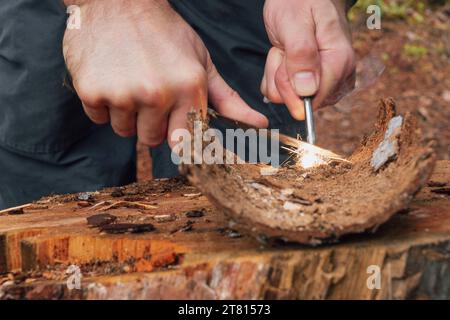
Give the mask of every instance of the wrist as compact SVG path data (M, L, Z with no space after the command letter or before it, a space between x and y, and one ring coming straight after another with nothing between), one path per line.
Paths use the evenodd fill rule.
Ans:
M80 6L91 3L95 3L104 2L108 4L109 5L114 5L114 2L125 3L126 5L130 5L130 4L129 0L63 0L64 5L67 6L76 5ZM161 5L169 5L168 0L133 0L132 4L133 3L135 3L144 2L148 4Z
M342 12L345 14L346 14L357 1L358 0L332 0L333 4Z
M86 3L95 1L97 0L63 0L64 5L67 7L72 5L76 5L79 6L84 5Z
M65 6L78 6L83 13L83 19L88 23L97 20L107 21L114 19L116 22L133 19L137 17L152 17L155 22L161 17L168 17L166 16L175 13L168 0L85 0L63 0Z

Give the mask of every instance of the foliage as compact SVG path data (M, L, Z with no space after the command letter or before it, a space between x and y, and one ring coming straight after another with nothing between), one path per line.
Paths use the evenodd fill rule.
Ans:
M407 43L403 46L403 51L406 56L415 59L420 59L427 55L428 51L429 50L425 47L424 46Z
M367 7L371 5L378 5L381 9L382 17L389 19L399 19L406 20L411 23L422 23L424 20L424 14L426 9L437 5L444 5L450 3L450 0L436 0L432 1L410 0L359 0L349 13L349 19L354 20L357 15L366 13Z

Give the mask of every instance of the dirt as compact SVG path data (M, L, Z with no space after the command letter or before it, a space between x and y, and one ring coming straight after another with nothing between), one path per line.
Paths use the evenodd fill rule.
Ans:
M358 61L358 81L362 87L358 89L335 106L324 108L316 112L318 144L339 154L348 155L352 154L359 144L362 136L369 133L375 121L377 113L376 104L380 98L393 97L397 104L398 112L402 114L409 112L417 116L419 125L425 137L437 136L436 151L438 159L446 160L450 159L450 38L450 5L431 7L428 2L424 2L426 9L421 15L423 19L421 23L405 18L390 18L383 16L381 30L368 30L366 26L367 14L359 8L356 17L351 23L353 34L353 46L356 52ZM422 49L424 53L420 54L408 49L412 46ZM377 75L384 66L384 70L378 78Z
M366 138L352 156L347 159L352 163L338 163L331 165L323 165L313 169L304 169L298 166L283 167L274 176L262 176L260 172L261 165L185 165L182 170L192 184L198 187L214 205L223 210L230 220L234 228L254 235L260 238L289 241L312 244L319 244L324 241L333 241L345 234L374 230L396 213L406 208L414 195L426 182L433 169L435 158L432 148L433 142L423 138L421 132L417 127L415 117L409 113L404 116L401 130L397 138L398 151L395 157L384 164L382 168L375 170L371 163L373 154L384 138L390 121L395 115L395 105L393 99L386 99L380 103L378 121L372 134Z

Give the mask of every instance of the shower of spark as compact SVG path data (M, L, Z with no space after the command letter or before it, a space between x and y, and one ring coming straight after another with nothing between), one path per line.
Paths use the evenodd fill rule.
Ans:
M302 168L307 169L322 165L327 164L333 161L344 162L350 163L349 161L332 152L310 144L298 140L297 147L290 146L288 147L281 147L289 151L294 158L297 165L301 166Z
M305 169L317 166L322 164L326 164L326 161L318 154L315 151L308 147L301 150L301 155L299 152L299 164Z

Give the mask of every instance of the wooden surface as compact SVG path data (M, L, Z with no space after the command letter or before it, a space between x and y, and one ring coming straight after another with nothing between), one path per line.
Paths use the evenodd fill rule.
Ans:
M395 299L416 298L433 299L450 298L450 161L439 161L428 185L416 197L408 211L400 213L373 234L355 235L344 238L339 243L314 248L290 244L269 245L260 240L234 232L217 211L194 188L173 180L157 182L94 193L88 201L84 201L84 196L72 195L45 199L20 211L0 215L0 298L105 299L250 299L266 298L287 299ZM153 232L108 234L88 225L85 218L105 212L133 223L151 223L156 228ZM70 264L80 266L83 275L80 289L69 290L66 283L68 276L65 271ZM367 284L370 266L380 269L380 288L369 288ZM204 209L204 216L197 217L190 211ZM125 204L134 208L121 207L119 201L129 201Z

